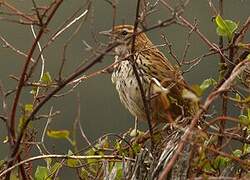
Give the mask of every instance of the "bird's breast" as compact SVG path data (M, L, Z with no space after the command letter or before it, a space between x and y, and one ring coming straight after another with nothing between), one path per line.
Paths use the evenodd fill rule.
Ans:
M144 113L143 102L142 101L140 89L138 85L138 81L135 76L131 63L127 60L123 60L118 63L114 68L114 70L112 74L112 81L115 85L117 91L119 95L121 101L125 106L132 114L140 119L144 119ZM145 78L142 74L138 72L143 89L145 90L147 89L149 85L149 81L145 80Z

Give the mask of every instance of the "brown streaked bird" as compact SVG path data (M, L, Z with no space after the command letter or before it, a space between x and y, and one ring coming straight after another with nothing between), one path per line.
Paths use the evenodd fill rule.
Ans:
M168 60L148 38L145 33L139 33L136 37L134 47L134 51L133 55L137 65L137 71L141 81L144 92L148 99L150 99L150 112L152 124L155 125L160 122L172 122L179 117L191 117L197 109L197 99L190 89L177 68L174 68ZM114 27L112 31L103 32L102 34L111 35L113 39L114 39L122 43L115 48L115 62L117 62L114 67L112 75L112 81L115 85L121 101L130 112L134 116L140 120L147 120L139 86L132 67L131 60L132 37L134 29L134 26L130 25L119 25ZM136 31L140 32L140 28Z

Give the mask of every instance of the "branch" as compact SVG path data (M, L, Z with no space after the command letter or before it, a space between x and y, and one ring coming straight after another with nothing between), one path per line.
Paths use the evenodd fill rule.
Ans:
M61 82L61 84L46 96L35 108L25 122L18 138L10 158L14 158L17 154L19 150L21 141L25 131L28 126L29 122L32 120L35 115L43 106L45 104L58 92L62 89L69 83L92 67L97 63L101 61L104 56L114 48L119 45L119 43L116 43L112 44L102 53L98 56L92 60L88 64L72 74L68 78Z
M70 159L74 159L78 160L80 159L84 160L93 159L99 159L116 160L124 160L135 162L135 160L131 158L122 156L110 155L101 155L83 156L78 156L72 155L74 156L67 155L63 155L51 154L49 155L42 155L29 158L19 162L5 170L0 173L0 177L2 177L9 172L14 169L21 165L37 160L49 158L53 158Z
M151 136L152 150L153 150L154 143L153 142L153 131L151 122L150 117L150 112L146 98L145 92L140 78L137 69L138 65L137 67L136 59L134 58L135 50L135 44L137 33L137 29L139 21L140 1L141 2L140 0L137 1L136 16L134 24L134 28L132 37L132 41L131 54L132 60L131 62L133 70L134 73L139 86L140 92L145 110L147 121L149 127L149 131Z
M25 65L24 66L22 72L21 77L18 84L16 94L12 108L10 118L10 124L11 140L11 141L9 142L14 143L15 137L15 119L17 106L21 93L24 83L27 70L32 58L32 56L35 50L37 45L43 34L45 29L49 23L62 2L63 2L63 0L59 0L50 14L47 21L46 22L41 28L28 54Z
M246 69L250 64L250 63L249 59L245 59L236 66L235 67L232 72L228 79L216 90L211 93L207 98L203 106L196 114L192 120L190 125L187 129L182 137L182 138L178 145L176 152L171 159L165 168L160 176L159 180L163 180L166 179L167 176L170 171L177 160L178 157L182 151L193 129L197 124L199 120L202 116L204 112L206 112L213 101L223 92L224 92L230 88L232 84L236 77Z

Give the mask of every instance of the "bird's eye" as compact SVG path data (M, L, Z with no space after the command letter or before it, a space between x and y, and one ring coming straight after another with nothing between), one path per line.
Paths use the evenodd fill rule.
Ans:
M124 30L120 33L125 36L126 35L129 33L125 30Z

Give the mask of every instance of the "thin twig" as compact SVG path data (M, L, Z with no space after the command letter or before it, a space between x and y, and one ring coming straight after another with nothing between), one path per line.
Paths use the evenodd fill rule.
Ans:
M29 56L20 50L16 48L12 45L1 35L0 34L0 39L5 43L4 46L4 47L9 48L18 54L27 58ZM31 62L34 62L34 60L35 59L31 58Z
M39 82L41 82L44 75L45 63L45 59L41 51L42 51L42 48L39 41L37 43L38 48L41 53L41 61L42 59L41 66L41 70L40 75ZM36 90L36 92L34 96L34 100L33 104L35 104L36 99L39 94L40 89L39 85ZM34 28L33 24L32 26L31 24L31 29L34 39L38 38L36 36L36 34Z
M29 16L28 16L24 13L20 11L15 7L13 6L9 3L5 1L1 1L1 5L7 6L5 7L7 8L13 12L17 15L27 20L32 23L36 22L36 19L34 19Z
M45 126L43 130L42 136L41 137L41 141L40 141L42 146L46 152L47 153L49 154L49 152L47 148L45 147L44 140L46 133L47 130L50 123L51 123L52 119L53 105L50 109L50 110L47 121L46 122Z
M227 99L225 97L229 93L225 92L223 93L222 94L222 116L227 116ZM226 63L224 58L220 54L220 65L221 65L219 70L221 78L222 77L225 75L226 66L227 67L225 63ZM223 0L219 0L219 12L220 16L223 16ZM221 121L220 124L220 133L223 133L225 128L225 122L227 121ZM221 36L219 36L219 48L222 49L223 49L224 44L223 41L223 37ZM223 136L219 136L218 139L218 147L220 147L222 145L223 141ZM232 59L232 56L231 58L228 59Z
M51 39L51 41L53 41L61 34L70 27L78 21L82 19L88 12L88 9L86 10L77 17L72 20L71 22L61 29L59 29L61 30L57 32Z
M203 33L201 33L199 29L194 27L189 21L179 14L177 14L177 16L181 22L185 24L185 25L191 29L195 29L195 31L204 42L211 48L216 51L221 53L219 49L219 48L209 41ZM160 0L160 2L172 12L174 12L174 9L165 1L167 0Z
M18 138L16 143L13 149L12 155L11 156L12 158L16 156L19 150L21 141L25 131L28 126L28 125L35 115L43 106L46 103L58 92L65 87L68 83L72 81L77 77L82 74L97 63L101 61L104 56L114 48L120 44L118 43L113 43L115 44L111 44L108 48L103 51L103 53L93 59L86 65L75 72L62 82L60 83L58 87L48 94L46 96L34 109L23 125L23 127Z
M137 68L136 60L134 56L135 52L135 45L137 29L139 22L139 18L140 4L140 0L137 0L136 13L135 21L134 24L134 28L132 38L131 55L132 60L131 62L133 70L134 73L137 80L138 85L140 90L140 93L142 98L143 104L145 111L148 125L150 134L151 136L151 143L152 149L153 151L154 144L153 135L153 131L151 122L150 113L149 107L147 102L145 92L143 87L142 84L141 80L138 73Z
M74 159L78 160L80 159L84 160L93 159L99 159L116 160L120 160L120 161L124 159L128 161L136 162L135 161L135 160L131 158L122 156L112 155L99 155L85 156L65 155L51 154L49 155L42 155L29 158L19 162L5 170L0 173L0 177L2 177L9 172L17 167L26 163L28 163L37 160L49 158L69 159Z
M230 76L218 89L214 91L207 97L205 102L200 110L196 113L189 126L182 137L180 142L179 143L175 153L164 169L160 176L159 180L165 180L168 174L169 173L180 154L184 147L187 141L187 140L192 132L193 129L197 124L200 118L201 116L202 118L203 113L207 111L210 105L220 94L224 92L230 88L233 82L238 75L245 70L248 65L250 65L250 61L247 59L239 63L233 70Z
M11 159L8 163L7 167L13 166L12 165L16 159L12 159L17 156L17 151L18 151L20 147L20 143L22 138L24 134L24 132L27 126L23 129L22 128L22 133L19 137L17 142L15 142L16 136L16 127L15 123L17 110L17 106L19 102L19 100L24 84L27 71L32 58L33 54L40 39L44 33L44 31L62 2L64 1L62 0L58 0L56 5L55 5L46 22L43 27L42 26L28 54L28 56L24 65L19 82L17 86L17 90L16 93L11 110L9 121L10 121L10 134L11 132L10 143L11 145L15 145L11 154ZM7 177L8 180L10 178L10 174L8 172ZM18 157L19 160L19 154L17 157Z

